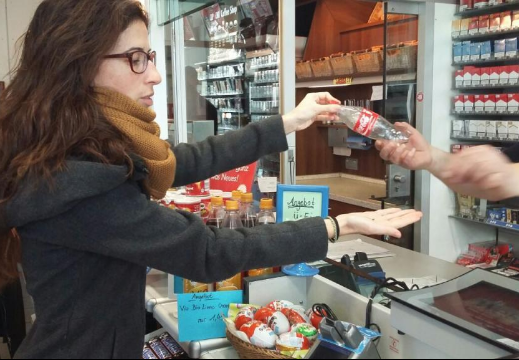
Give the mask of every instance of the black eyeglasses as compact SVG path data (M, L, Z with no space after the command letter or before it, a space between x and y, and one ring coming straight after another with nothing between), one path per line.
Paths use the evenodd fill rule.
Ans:
M132 72L139 74L143 74L147 70L149 61L152 61L155 66L156 64L156 51L151 51L151 50L147 53L138 49L137 51L127 52L129 53L116 54L104 56L104 58L109 59L120 58L124 58L128 59Z

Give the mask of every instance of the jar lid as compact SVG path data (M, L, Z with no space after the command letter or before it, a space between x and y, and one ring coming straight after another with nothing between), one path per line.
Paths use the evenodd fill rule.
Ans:
M260 209L263 210L271 210L274 208L273 203L273 199L265 198L266 199L261 199L260 204Z
M241 191L237 190L233 191L232 192L232 199L237 201L241 201L241 198L243 193Z
M229 211L238 211L239 209L239 205L238 201L232 200L230 200L226 202L226 209Z
M254 201L253 198L253 194L251 193L243 193L241 199L242 203L252 203Z
M224 204L223 198L221 197L212 197L211 200L212 205L215 206L223 206Z

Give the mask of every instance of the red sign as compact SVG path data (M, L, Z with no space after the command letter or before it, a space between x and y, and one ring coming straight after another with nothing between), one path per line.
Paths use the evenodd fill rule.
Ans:
M421 92L417 94L417 101L419 102L423 102L424 100L424 96L423 92Z
M211 190L221 190L225 192L231 192L235 190L240 190L243 192L252 192L252 188L256 172L257 162L216 176L211 179Z

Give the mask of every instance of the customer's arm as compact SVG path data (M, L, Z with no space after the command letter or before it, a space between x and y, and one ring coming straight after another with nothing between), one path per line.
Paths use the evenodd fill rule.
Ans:
M260 122L251 124L242 129L219 136L211 137L206 140L196 144L180 144L173 149L177 162L177 168L174 186L180 186L207 179L213 176L235 168L253 163L265 155L286 151L288 147L286 136L292 132L302 130L310 126L315 121L337 120L336 114L339 109L340 102L327 93L309 94L297 108L283 116L276 116Z
M193 280L207 283L228 278L244 270L320 260L326 257L328 246L328 239L334 232L330 221L319 218L306 219L301 221L239 230L218 229L206 226L199 217L190 213L171 210L148 200L136 183L128 182L106 193L86 199L68 211L58 216L29 224L20 228L22 238L36 238L41 241L85 252L91 252L161 270ZM398 229L420 220L421 214L413 211L402 211L392 210L342 216L338 218L343 234L358 233L399 235Z
M378 141L376 145L383 159L412 170L427 170L456 192L463 194L495 201L519 196L519 167L510 160L519 162L519 146L509 149L504 155L491 146L483 146L467 149L458 154L451 154L431 146L418 131L407 124L400 123L396 125L400 130L408 132L411 140L406 144L399 144L387 141Z

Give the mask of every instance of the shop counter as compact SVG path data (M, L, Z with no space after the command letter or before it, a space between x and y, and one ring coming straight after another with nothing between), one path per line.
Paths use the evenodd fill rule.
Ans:
M153 312L153 308L158 304L171 302L176 300L168 298L168 276L166 273L153 269L147 274L145 293L145 298L146 310L151 313Z
M308 308L315 303L325 303L329 305L341 320L364 326L368 299L361 295L329 280L321 276L305 279L289 277L265 280L263 286L260 281L256 286L258 295L255 299L254 291L250 290L251 302L257 301L266 303L280 298L300 304ZM458 277L468 272L466 268L373 239L362 236L344 236L339 240L344 241L358 239L385 248L397 256L378 260L387 276L402 279L429 277L448 280ZM372 322L377 324L381 329L383 335L379 344L378 349L382 358L387 359L420 358L442 358L445 354L410 337L401 334L391 326L391 310L384 306L374 303L372 310ZM211 356L227 358L238 358L227 339L212 339L181 344L185 351L193 358L212 358ZM178 311L176 302L157 304L153 310L155 319L178 341ZM288 289L295 286L299 291L284 291L275 289ZM285 281L285 284L274 284L274 281ZM263 290L268 287L268 294Z

